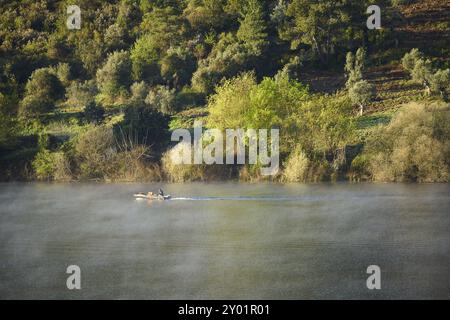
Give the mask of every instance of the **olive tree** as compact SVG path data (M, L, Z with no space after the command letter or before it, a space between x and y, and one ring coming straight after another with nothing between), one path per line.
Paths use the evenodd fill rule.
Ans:
M362 115L364 110L364 107L374 99L376 94L375 87L374 85L365 80L362 80L357 82L349 88L349 96L352 102L353 103L359 105L359 114Z

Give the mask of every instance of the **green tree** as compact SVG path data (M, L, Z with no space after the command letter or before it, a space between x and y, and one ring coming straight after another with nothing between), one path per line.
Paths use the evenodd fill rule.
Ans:
M157 86L152 88L148 94L145 100L146 104L150 105L160 112L164 114L172 114L175 110L174 111L175 105L175 90L169 88L165 86Z
M34 71L30 77L26 85L24 98L21 102L19 112L23 115L37 115L52 111L55 107L56 101L64 96L64 88L58 78L54 74L50 68L42 68Z
M250 73L244 73L244 74L226 81L216 89L216 94L212 95L209 101L208 106L209 114L207 120L207 125L212 128L224 129L229 128L245 128L250 125L247 122L250 103L250 92L257 84L254 75Z
M261 4L258 0L248 0L245 7L244 12L241 13L240 25L237 34L237 38L248 46L250 52L258 57L262 52L262 50L266 47L268 43L267 39L268 35L266 31L267 27L263 15Z
M412 71L411 72L412 80L419 83L423 85L425 89L427 94L431 94L431 86L430 79L432 75L432 70L431 61L427 59L428 60L422 59L418 59L420 60L417 60Z
M97 72L97 85L101 93L113 98L117 96L122 92L127 90L131 83L131 62L130 57L128 52L122 50L109 54L106 63Z
M312 50L322 63L327 62L332 55L336 52L336 48L343 44L344 37L347 30L351 31L352 25L350 15L355 11L359 11L360 17L363 13L360 9L363 1L359 1L339 0L335 1L319 0L315 1L305 0L294 0L288 4L286 12L287 16L291 19L288 26L283 29L282 36L283 38L291 41L291 47L294 49L298 48L302 43L311 46ZM362 23L359 29L362 29L363 25Z
M164 57L160 60L161 70L161 74L162 78L166 84L172 87L179 88L190 83L191 78L193 73L196 69L197 65L196 64L195 57L187 50L180 47L169 48L169 49Z
M354 141L356 129L354 120L352 116L352 106L348 98L344 96L324 95L319 95L301 105L298 120L298 139L303 148L313 158L315 152L320 152L326 155L331 155L333 160L336 160L341 150L348 144Z
M448 97L448 93L447 91L450 84L450 69L446 69L444 70L440 70L436 71L433 75L431 75L429 80L430 82L430 88L432 92L440 94L444 101L447 101Z
M130 88L131 94L129 101L131 105L142 105L145 103L145 99L148 94L149 89L148 88L147 84L143 81L139 82L134 82Z
M139 38L135 43L131 50L132 71L133 79L136 81L144 80L151 84L155 84L160 82L160 70L158 62L159 60L159 54L158 45L152 35L148 34Z
M423 55L417 48L413 48L409 53L406 53L402 59L402 65L405 70L411 73L413 71L416 64L418 60L423 59Z
M412 80L423 85L427 94L435 93L440 94L443 99L447 101L447 89L449 85L450 69L440 70L433 71L431 60L425 58L423 54L416 48L414 48L408 53L406 53L402 59L402 67L411 74Z
M349 88L355 84L363 79L363 72L365 68L365 64L366 54L365 50L363 48L359 48L355 55L351 52L347 52L345 70L347 74L347 78L346 87Z
M17 131L17 120L7 113L9 112L5 112L3 103L5 102L5 98L3 94L0 93L0 146L4 146L12 143L16 135Z
M116 136L119 141L125 140L132 141L136 144L145 144L151 146L153 151L158 152L165 148L170 140L168 128L169 128L169 117L156 110L152 106L144 105L130 105L125 109L123 122L122 121L114 126L114 131Z
M374 99L376 95L376 91L374 85L365 80L361 80L353 84L349 89L349 97L353 103L359 105L359 114L362 115L364 111L364 107Z
M192 85L195 90L207 94L212 93L216 85L224 78L230 78L236 76L241 72L248 71L252 66L250 62L253 56L248 51L247 47L242 43L237 40L236 36L231 33L221 34L217 43L213 48L211 52L206 59L200 60L197 70L194 73L192 77Z
M210 31L211 29L216 30L221 30L226 22L228 18L224 14L224 8L225 0L189 0L187 4L186 8L183 13L187 20L189 21L190 25L194 30L204 32Z

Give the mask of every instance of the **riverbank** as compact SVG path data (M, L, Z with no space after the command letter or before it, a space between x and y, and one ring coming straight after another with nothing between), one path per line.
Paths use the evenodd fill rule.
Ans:
M386 124L375 122L365 125L367 118L350 120L357 129L348 131L353 137L338 138L339 141L350 141L354 144L347 143L331 148L332 152L320 149L301 147L320 142L328 134L337 133L331 126L318 136L309 138L298 136L298 140L293 142L289 151L283 151L283 145L290 145L287 141L281 142L280 167L276 175L268 176L261 175L261 165L239 165L173 164L171 154L175 149L169 145L155 152L152 147L123 139L119 141L113 128L107 124L83 127L69 139L61 141L51 134L42 134L34 139L23 139L18 143L23 146L15 151L9 151L7 147L3 147L0 153L0 181L22 180L31 181L68 181L145 182L158 181L179 182L202 181L247 181L252 182L263 181L288 182L365 181L392 182L450 182L450 161L448 156L450 148L450 105L443 103L423 103L409 103L394 113ZM281 130L281 138L290 138L285 135Z

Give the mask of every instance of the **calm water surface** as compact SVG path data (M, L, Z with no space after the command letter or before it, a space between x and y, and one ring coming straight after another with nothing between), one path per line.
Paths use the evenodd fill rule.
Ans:
M139 184L69 184L14 183L0 185L0 299L30 298L72 299L102 298L125 299L285 299L420 298L450 298L450 184L334 184L304 185L239 184L172 184L163 186L166 192L175 196L172 201L152 202L133 200L132 193L157 189L161 185ZM368 290L366 286L366 268L373 264L380 266L382 274L382 290ZM81 290L67 290L66 285L66 267L73 264L81 267Z

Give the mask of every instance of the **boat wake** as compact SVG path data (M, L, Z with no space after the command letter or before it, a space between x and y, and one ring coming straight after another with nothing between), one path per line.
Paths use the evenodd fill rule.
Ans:
M297 201L302 198L297 196L295 197L283 197L261 196L230 196L228 197L173 197L169 200L176 201Z

